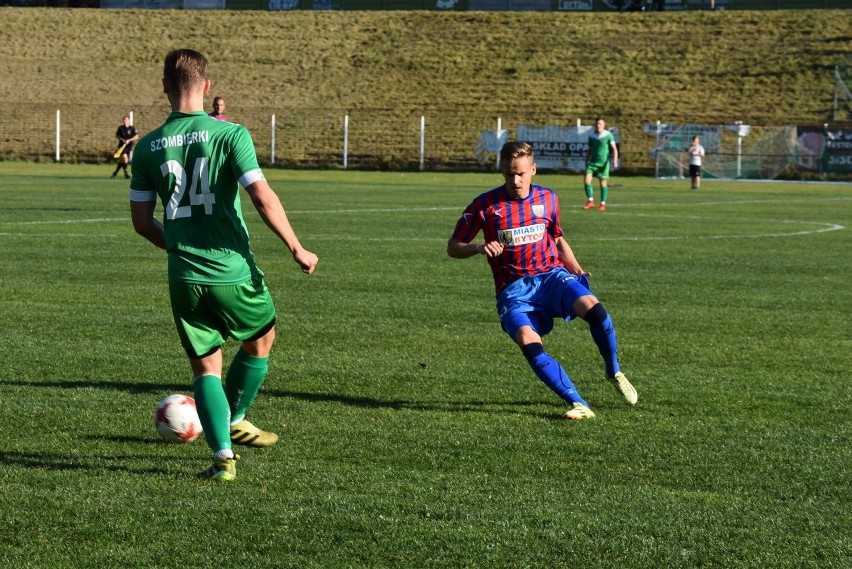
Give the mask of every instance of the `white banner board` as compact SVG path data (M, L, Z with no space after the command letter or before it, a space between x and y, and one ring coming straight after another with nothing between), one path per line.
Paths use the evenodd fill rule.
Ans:
M588 147L588 139L594 128L592 125L567 127L551 125L540 127L524 125L518 125L517 132L517 139L529 142L535 148L535 160L538 167L549 169L560 169L585 170L585 158ZM616 144L620 149L620 135L618 127L607 128L612 133Z

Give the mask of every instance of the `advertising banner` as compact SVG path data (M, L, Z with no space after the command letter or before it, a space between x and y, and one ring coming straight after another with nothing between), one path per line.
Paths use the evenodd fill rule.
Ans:
M588 138L594 127L590 125L569 127L551 125L540 127L524 125L517 125L517 139L526 141L533 145L535 152L535 160L538 167L548 169L560 169L581 170L585 169L585 156L588 149ZM612 133L618 147L620 148L620 133L617 127L607 128Z
M797 165L801 168L826 173L847 173L852 172L852 129L836 128L828 129L820 127L805 127L799 126L797 130Z
M555 0L556 11L670 11L693 10L711 10L711 0ZM731 6L733 0L713 0L712 9L724 9Z

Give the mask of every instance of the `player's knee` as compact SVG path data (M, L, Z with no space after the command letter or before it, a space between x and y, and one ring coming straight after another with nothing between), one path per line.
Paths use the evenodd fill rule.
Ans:
M263 329L255 336L243 342L243 350L249 354L258 357L267 357L271 351L276 335L274 325L274 319L268 326Z
M591 325L602 324L608 317L608 313L602 304L603 303L598 302L581 317Z
M521 350L525 358L531 363L538 356L544 353L544 349L542 343L532 343L521 346Z

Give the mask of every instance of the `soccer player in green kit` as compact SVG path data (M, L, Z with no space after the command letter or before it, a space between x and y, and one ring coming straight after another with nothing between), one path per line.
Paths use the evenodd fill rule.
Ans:
M582 209L588 210L595 207L592 183L592 178L596 177L600 180L601 200L598 208L601 212L606 210L606 202L608 194L608 181L610 170L610 154L613 166L618 164L618 150L612 133L606 130L604 118L598 117L595 121L594 132L589 135L584 182L584 187L587 198L587 202Z
M281 239L305 274L312 274L319 260L315 254L303 248L290 224L282 204L265 179L257 161L252 139L245 126L214 120L204 110L204 97L210 90L206 58L195 50L183 49L170 52L164 60L163 89L173 109L164 124L141 139L134 154L130 195L131 218L136 232L167 252L170 302L181 343L188 356L194 380L194 395L205 438L213 453L213 465L199 473L199 477L230 481L236 477L234 443L263 448L276 443L279 436L256 427L244 418L265 377L275 333L275 309L261 272L256 265L241 211L239 187L244 187L264 223ZM229 336L243 342L222 383L223 358L221 347ZM164 207L162 223L153 217L158 196Z

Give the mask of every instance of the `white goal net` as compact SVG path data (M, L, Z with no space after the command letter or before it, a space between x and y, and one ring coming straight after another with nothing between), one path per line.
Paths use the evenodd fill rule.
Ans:
M852 129L802 126L766 127L743 125L712 126L700 125L645 125L645 133L656 135L656 141L651 153L655 163L655 173L658 178L680 179L689 177L688 156L686 151L697 134L705 151L701 169L703 178L768 180L783 179L828 179L838 176L847 177L852 170Z

